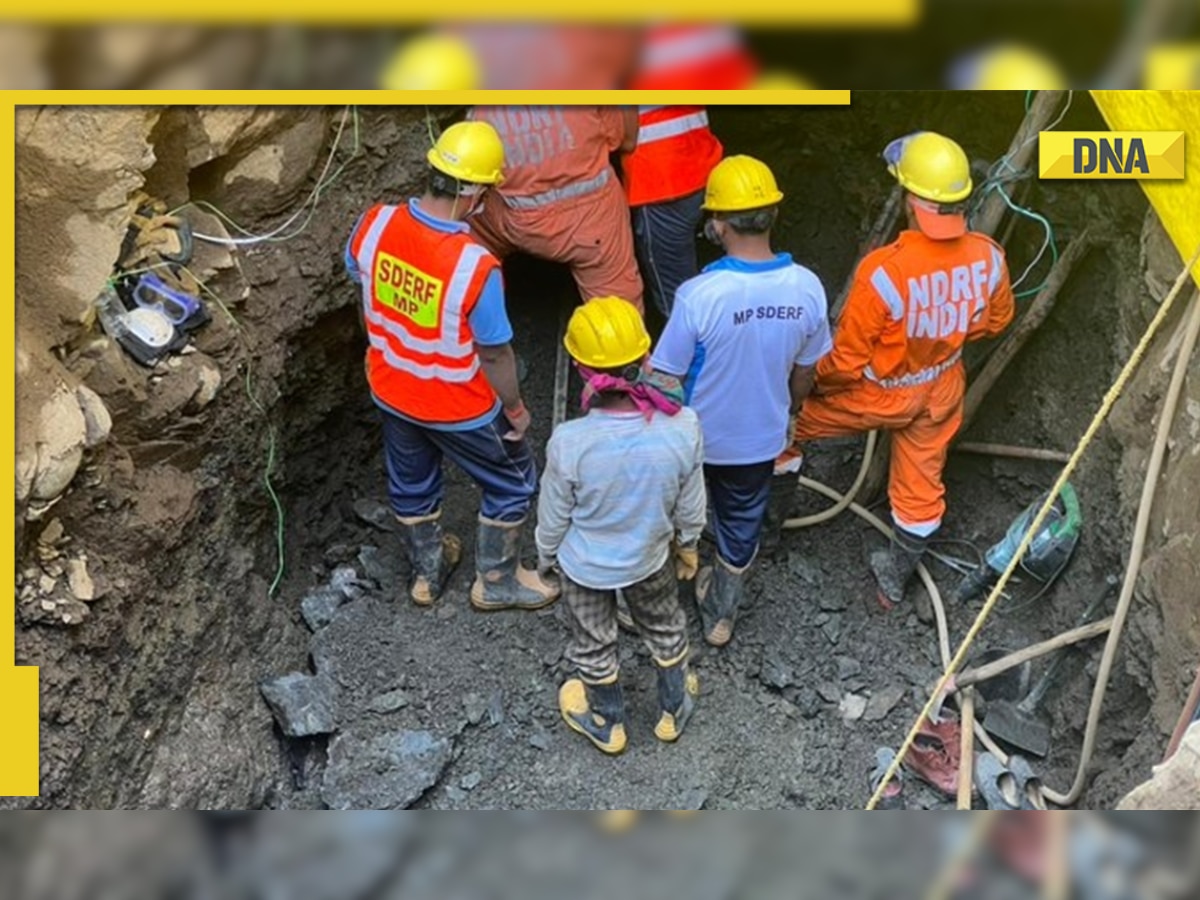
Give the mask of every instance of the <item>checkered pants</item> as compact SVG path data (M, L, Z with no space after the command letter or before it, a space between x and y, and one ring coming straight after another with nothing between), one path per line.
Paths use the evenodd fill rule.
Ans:
M564 575L562 579L562 597L569 612L573 637L566 653L567 662L576 669L585 682L598 683L607 681L617 674L619 664L618 651L617 592L613 590L597 590L577 584ZM661 663L672 663L688 650L686 617L678 597L678 585L672 559L657 572L643 581L622 589L632 617L653 657Z

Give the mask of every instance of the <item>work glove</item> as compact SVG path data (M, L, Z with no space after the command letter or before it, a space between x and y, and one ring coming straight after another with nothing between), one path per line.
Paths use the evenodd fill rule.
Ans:
M523 401L519 401L519 405L512 409L505 409L504 414L511 427L509 431L503 435L504 440L515 442L519 442L523 440L526 433L531 424L531 416Z
M690 581L694 579L699 569L698 547L684 547L673 543L673 548L677 578L682 581Z

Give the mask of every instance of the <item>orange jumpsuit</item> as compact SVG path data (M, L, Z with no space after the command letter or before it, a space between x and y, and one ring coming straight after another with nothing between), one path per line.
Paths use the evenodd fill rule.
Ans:
M904 230L895 242L872 252L858 265L849 297L838 322L832 351L818 363L816 389L803 405L796 427L796 442L879 429L892 431L893 443L889 477L889 497L895 522L908 532L928 537L940 526L945 510L943 471L950 443L961 424L965 382L962 349L968 341L997 335L1013 320L1014 300L1003 248L986 235L971 232L952 240L933 240L916 230Z
M630 213L623 189L610 162L610 154L620 148L626 135L627 117L636 122L636 113L611 106L483 106L474 108L468 117L489 122L497 129L505 148L504 182L486 195L482 210L469 222L477 239L502 260L516 250L569 266L583 300L608 295L623 297L642 310L644 286L635 257Z

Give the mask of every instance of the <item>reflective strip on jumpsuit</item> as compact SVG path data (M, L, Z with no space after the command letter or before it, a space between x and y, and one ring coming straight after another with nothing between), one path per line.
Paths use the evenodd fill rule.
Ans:
M965 382L962 349L968 341L997 335L1013 320L1013 296L1002 248L988 237L974 232L950 241L933 241L917 231L904 231L897 241L870 254L861 262L835 334L833 350L817 364L817 391L805 401L797 422L796 443L878 429L889 430L893 437L888 489L894 523L914 535L929 536L939 528L946 510L943 470L951 442L962 423Z

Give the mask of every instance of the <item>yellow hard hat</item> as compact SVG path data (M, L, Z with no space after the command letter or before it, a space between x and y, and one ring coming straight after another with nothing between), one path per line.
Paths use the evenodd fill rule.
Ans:
M732 212L756 209L776 204L782 200L783 196L769 167L758 159L744 155L735 155L721 160L710 173L707 182L703 209L712 212Z
M390 60L381 77L381 88L389 90L479 90L481 78L479 63L474 52L465 41L447 34L427 34L411 40L400 47Z
M428 152L427 159L434 168L462 182L485 184L498 184L503 181L504 147L498 133L490 123L479 121L463 121L448 127Z
M889 171L905 189L919 197L938 203L956 203L968 197L973 189L969 160L961 146L951 139L940 134L926 131L914 133L892 141L885 149L883 155Z
M812 82L787 71L776 70L761 74L750 86L750 90L812 90L816 87Z
M966 86L967 89L991 90L1043 90L1064 89L1068 87L1067 79L1057 65L1046 56L1026 47L1018 45L1005 45L982 52L972 63L973 75Z
M575 309L567 327L563 343L571 357L583 365L596 369L609 369L621 367L641 360L649 350L651 341L641 314L631 302L614 296L591 299Z

